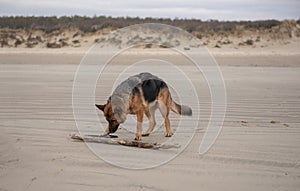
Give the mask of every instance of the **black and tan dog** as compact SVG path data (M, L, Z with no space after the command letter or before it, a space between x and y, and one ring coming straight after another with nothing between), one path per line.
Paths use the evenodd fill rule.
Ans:
M155 117L155 110L158 108L165 120L166 133L166 137L170 137L173 134L170 127L169 113L170 109L174 112L178 114L185 115L192 115L192 111L190 107L178 104L173 101L168 87L166 83L162 80L155 76L149 73L142 73L131 77L119 84L107 101L105 105L96 105L96 107L103 111L105 117L109 124L105 131L105 135L110 135L108 134L113 133L118 129L119 125L125 121L127 114L132 114L137 115L137 130L135 140L141 140L141 136L148 136L153 130L156 124ZM149 120L149 127L146 132L142 135L142 126L144 114L146 115Z

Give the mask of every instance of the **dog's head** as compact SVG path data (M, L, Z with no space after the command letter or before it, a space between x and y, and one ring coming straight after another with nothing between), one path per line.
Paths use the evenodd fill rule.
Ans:
M125 116L121 109L117 107L113 107L111 103L110 98L105 105L99 105L95 104L96 107L102 111L103 111L105 117L108 122L109 133L113 133L116 132L121 122L122 124L126 119L126 114Z

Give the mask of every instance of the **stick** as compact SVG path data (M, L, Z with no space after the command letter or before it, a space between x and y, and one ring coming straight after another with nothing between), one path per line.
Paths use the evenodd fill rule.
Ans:
M177 144L165 144L153 143L149 143L138 141L133 141L121 139L114 139L106 138L98 136L82 136L78 133L74 133L70 135L71 139L72 139L85 142L90 142L99 143L116 145L120 145L134 147L149 149L161 149L178 148L181 146Z

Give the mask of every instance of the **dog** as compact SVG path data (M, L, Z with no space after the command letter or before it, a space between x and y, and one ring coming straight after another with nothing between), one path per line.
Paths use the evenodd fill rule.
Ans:
M120 124L124 123L128 114L132 114L137 116L137 130L135 136L135 140L139 141L144 136L149 136L156 124L155 117L155 112L158 108L164 119L166 131L165 137L171 137L173 134L170 127L169 112L171 110L177 114L191 116L192 114L192 109L187 106L178 104L172 100L171 94L167 85L163 80L150 73L140 73L129 78L118 85L104 105L99 105L95 104L95 106L103 112L108 124L103 136L116 132ZM142 134L142 126L144 115L145 114L149 121L149 126L145 133Z

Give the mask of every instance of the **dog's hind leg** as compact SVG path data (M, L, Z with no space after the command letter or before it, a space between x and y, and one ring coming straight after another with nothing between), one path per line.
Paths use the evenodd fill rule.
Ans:
M169 109L166 104L165 102L160 101L159 104L159 109L161 113L165 120L166 135L164 136L168 137L171 137L173 134L170 127L169 113Z
M147 130L144 134L141 135L144 136L149 136L150 134L153 130L156 124L155 118L155 114L156 106L152 106L154 107L150 107L148 111L145 112L146 115L149 121L149 126Z

